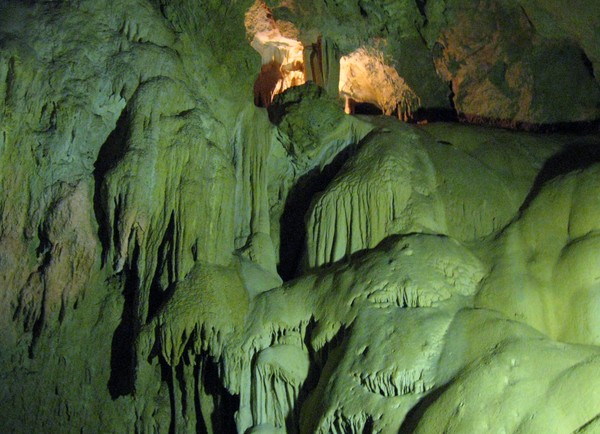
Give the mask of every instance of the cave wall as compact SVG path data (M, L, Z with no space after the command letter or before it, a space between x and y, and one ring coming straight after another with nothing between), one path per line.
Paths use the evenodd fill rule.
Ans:
M254 105L255 81L261 69L261 56L253 49L244 22L252 1L135 0L7 1L0 3L0 398L1 432L480 432L486 426L513 432L595 432L600 412L595 372L600 362L597 283L598 182L600 98L599 9L593 0L570 7L551 0L267 2L273 18L314 51L320 78L276 96L268 109ZM394 117L346 116L338 91L340 58L363 47L376 51L419 98L407 125ZM577 134L533 134L515 130L566 130ZM503 411L485 411L500 402ZM440 118L463 123L433 123Z

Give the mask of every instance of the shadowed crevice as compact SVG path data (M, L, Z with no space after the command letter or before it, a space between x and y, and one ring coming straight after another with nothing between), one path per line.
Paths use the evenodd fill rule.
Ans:
M300 177L287 196L284 210L280 222L280 243L278 273L284 281L290 280L297 276L306 248L306 218L313 200L317 195L325 190L348 159L356 150L356 145L346 148L337 155L332 162L322 169L316 168Z
M93 175L94 177L94 195L93 200L95 217L98 224L98 237L101 243L102 249L102 265L106 264L107 255L111 244L111 237L112 229L109 224L109 218L103 206L102 190L106 174L122 160L126 152L126 142L128 131L128 119L126 110L123 110L116 124L115 128L109 135L99 151L94 167Z
M359 115L383 115L383 111L379 107L374 104L362 102L356 102L354 105L354 114Z
M172 211L169 223L158 250L157 257L157 265L150 289L149 294L148 322L157 314L161 307L172 294L174 284L176 277L174 267L175 261L173 249L173 245L175 237L175 216Z
M211 420L214 432L225 433L237 433L234 416L239 409L240 403L239 396L230 394L222 384L219 378L219 369L215 362L209 357L205 357L203 367L201 374L201 380L207 394L213 398L214 406L214 411L211 416ZM203 416L197 415L201 418Z
M538 174L530 191L519 211L525 210L538 195L545 184L553 179L577 170L582 170L600 162L600 143L573 143L565 149L548 159Z
M451 108L439 107L441 108L419 108L413 115L412 122L417 123L446 122L458 122L458 116L455 109L453 107Z
M426 412L446 390L450 387L451 383L450 383L433 390L421 399L407 414L399 430L398 434L409 434L414 432L422 418Z
M202 388L202 373L204 364L203 363L201 357L196 357L196 361L193 372L194 378L194 385L195 389L194 398L194 405L196 416L196 434L207 434L208 432L204 418L201 406L200 392Z
M139 324L137 320L137 298L139 295L139 280L137 267L134 265L133 269L126 270L123 294L124 299L123 310L121 321L114 332L111 346L111 371L108 383L108 389L113 400L123 396L133 394L135 387L135 368L137 363L135 355L135 341ZM139 246L135 247L132 264L136 264L139 256Z

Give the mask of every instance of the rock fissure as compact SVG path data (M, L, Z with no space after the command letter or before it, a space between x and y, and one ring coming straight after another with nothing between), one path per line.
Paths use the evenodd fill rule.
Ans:
M76 2L0 1L0 384L0 432L357 433L593 432L598 428L599 348L599 167L598 1L584 0L578 8L550 0L475 0L359 2L293 1L198 2L191 0L81 0Z

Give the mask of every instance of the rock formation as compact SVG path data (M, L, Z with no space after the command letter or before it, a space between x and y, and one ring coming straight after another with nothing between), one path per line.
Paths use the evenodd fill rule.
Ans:
M90 0L30 1L4 0L0 10L0 433L100 432L181 433L596 433L600 428L600 285L600 8L596 0L567 4L555 0L303 1Z
M411 90L393 67L386 64L381 53L363 48L357 50L340 58L340 74L339 91L346 99L345 112L351 114L355 113L355 103L371 103L380 108L384 114L390 115L395 111L398 118L405 121L409 120L420 104L419 100L412 89Z

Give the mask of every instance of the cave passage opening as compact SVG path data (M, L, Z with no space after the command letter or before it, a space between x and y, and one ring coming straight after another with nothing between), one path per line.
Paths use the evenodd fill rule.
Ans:
M420 105L420 99L396 70L393 66L389 65L386 61L382 52L376 49L368 47L361 47L349 54L340 58L339 88L339 96L345 99L345 113L350 114L384 114L388 116L397 115L398 119L406 122L413 119L414 114Z
M324 87L322 41L319 36L316 42L305 47L300 40L298 29L290 22L274 19L272 12L263 0L257 0L245 13L245 25L247 37L252 48L261 55L261 68L254 84L254 102L257 107L268 108L276 95L292 87L302 85L309 79ZM414 119L414 113L421 107L420 99L392 65L387 62L382 52L376 48L363 46L339 58L338 96L345 101L345 113L356 114L397 116L401 120L406 122Z
M259 107L269 107L274 97L291 87L304 84L306 80L304 61L304 46L297 38L298 32L291 23L278 21L274 19L270 9L266 5L263 0L257 0L246 13L245 24L247 34L251 46L261 55L261 70L254 84L254 104Z

